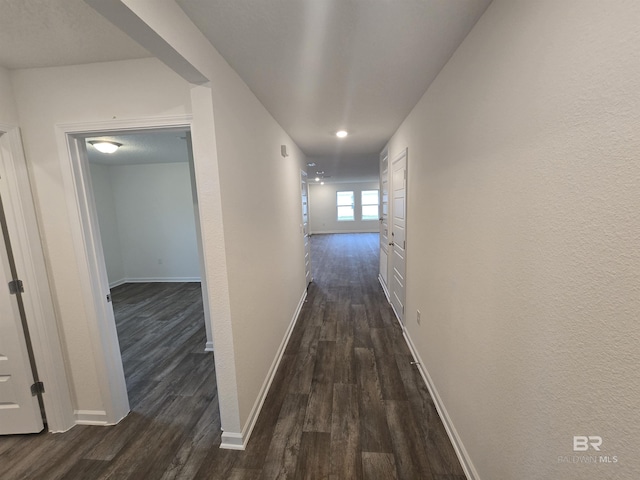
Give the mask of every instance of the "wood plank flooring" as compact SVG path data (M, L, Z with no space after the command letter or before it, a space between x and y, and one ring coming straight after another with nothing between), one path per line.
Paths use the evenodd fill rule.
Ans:
M284 479L461 480L465 478L428 391L414 365L399 326L377 281L378 236L374 234L312 236L313 283L245 452L220 449L220 425L212 354L203 352L205 340L199 284L162 284L126 285L112 291L132 413L115 427L78 426L65 433L0 437L0 480L17 479Z

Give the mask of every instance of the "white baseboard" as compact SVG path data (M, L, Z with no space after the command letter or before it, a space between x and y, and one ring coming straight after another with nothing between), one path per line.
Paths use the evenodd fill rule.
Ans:
M182 283L197 282L201 282L201 277L135 277L133 278L126 278L118 280L109 284L109 287L112 288L127 283Z
M221 439L221 443L220 448L224 449L239 450L245 450L246 445L247 441L243 441L243 434L228 432L222 432Z
M305 301L307 294L306 286L302 293L300 300L274 359L247 421L243 429L241 434L230 432L223 432L220 448L240 450L244 450L248 442L274 378L293 330L296 324Z
M417 362L418 369L427 387L436 407L438 413L443 422L445 429L468 480L481 480L454 426L430 375L429 374L406 328L403 327L403 335L415 361Z
M212 352L214 351L213 342L211 341L207 341L205 347L204 351L207 352Z
M348 231L340 230L330 230L314 231L310 232L310 235L331 234L346 234L369 233L379 233L378 229L374 230L346 230Z
M78 425L109 425L109 422L107 420L107 415L105 411L83 410L74 410L75 424Z
M385 283L381 275L379 274L378 278L384 293L388 302L391 303L391 302L387 285Z

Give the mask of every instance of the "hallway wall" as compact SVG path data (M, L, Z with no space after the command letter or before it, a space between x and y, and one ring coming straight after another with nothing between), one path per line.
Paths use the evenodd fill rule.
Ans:
M640 392L640 321L639 189L640 179L640 3L628 1L541 0L535 2L495 0L388 144L390 159L408 146L407 328L454 427L479 477L484 480L542 479L631 479L640 471L637 435L640 423L636 408ZM603 437L601 451L573 452L573 435L595 435ZM618 463L573 464L561 458L584 454L617 456ZM416 323L416 310L421 310L421 326Z

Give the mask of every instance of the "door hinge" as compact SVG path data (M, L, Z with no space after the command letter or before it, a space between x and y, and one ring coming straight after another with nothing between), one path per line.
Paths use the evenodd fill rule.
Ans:
M37 382L31 385L31 392L32 396L37 396L37 395L45 393L44 385L43 382Z
M22 293L24 292L24 288L23 283L21 280L15 279L17 280L12 280L8 285L10 294L15 295L19 292Z
M112 298L110 293L106 295L106 298L107 302L112 302Z

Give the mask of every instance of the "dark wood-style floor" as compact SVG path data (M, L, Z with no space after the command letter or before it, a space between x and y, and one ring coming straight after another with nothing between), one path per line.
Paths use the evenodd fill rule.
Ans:
M132 413L114 427L78 426L66 433L0 437L0 480L9 479L350 479L408 479L459 480L465 477L423 381L414 366L399 327L377 281L378 237L374 234L313 236L312 247L314 281L246 450L242 452L219 449L220 427L212 354L202 352L205 341L199 284L145 284L121 286L112 291Z

